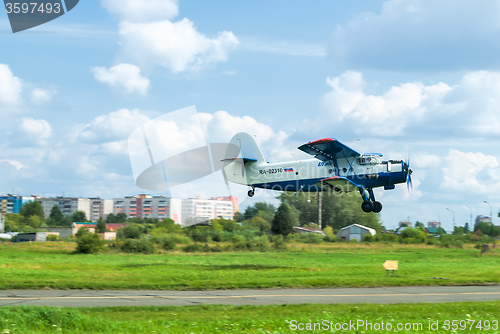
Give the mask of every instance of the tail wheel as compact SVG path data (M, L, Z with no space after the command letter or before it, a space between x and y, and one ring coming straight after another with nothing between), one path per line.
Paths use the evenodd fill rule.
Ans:
M373 212L378 213L382 210L383 207L381 203L377 201L373 203Z
M252 189L250 190L249 190L247 194L248 194L249 197L253 197L255 194L254 190Z
M374 210L374 206L372 202L368 201L364 201L361 206L361 207L363 211L368 213L369 212L373 211Z

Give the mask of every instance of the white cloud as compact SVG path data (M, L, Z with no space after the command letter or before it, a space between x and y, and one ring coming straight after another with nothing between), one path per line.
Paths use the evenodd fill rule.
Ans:
M500 42L497 37L500 32L498 21L500 14L500 3L496 1L483 2L462 0L451 1L415 0L389 0L383 4L380 14L366 13L357 15L346 24L338 26L333 32L329 45L329 55L337 66L343 65L349 68L414 69L430 69L434 70L459 69L475 70L500 67L500 61L496 55L500 53Z
M441 186L446 190L476 194L485 194L494 192L500 185L500 170L498 160L493 156L486 155L482 153L466 153L452 149L447 156L443 159L445 164L442 168L443 177Z
M310 43L299 41L271 41L257 37L241 38L241 48L250 51L293 56L301 56L322 57L327 56L326 45Z
M101 67L93 67L92 70L96 79L101 82L124 91L125 94L137 93L141 95L146 95L150 84L150 80L140 75L142 74L139 67L129 64L118 64L108 69Z
M5 162L9 164L14 167L15 167L16 170L19 170L23 168L28 168L28 167L24 165L20 162L16 160L8 159L2 159L4 160L0 160L0 162Z
M9 66L4 64L0 64L0 104L11 105L15 105L21 103L22 99L21 95L23 87L21 79L15 76L11 71Z
M186 71L198 71L217 63L227 61L229 52L239 46L239 41L231 31L220 31L215 38L210 38L197 31L193 22L186 18L180 20L176 22L171 21L178 15L178 0L101 0L102 5L112 13L118 15L120 19L119 28L119 43L122 47L121 56L124 62L137 64L144 68L150 68L156 66L161 66L168 69L175 74Z
M41 104L49 102L53 97L56 93L55 91L36 88L32 90L32 99L33 103L37 104Z
M48 122L44 120L40 119L36 120L30 117L26 118L22 118L20 121L19 129L21 133L24 137L21 141L25 139L34 145L38 145L42 146L46 144L47 139L52 138L52 128Z
M211 39L200 33L196 29L193 22L185 18L178 22L162 21L147 23L141 23L121 22L120 27L120 43L123 48L123 54L125 58L130 59L144 66L157 65L165 67L175 73L200 70L218 62L227 61L229 52L238 46L239 42L232 32L224 31L219 33L217 38Z
M314 122L317 127L339 132L367 136L391 137L402 136L442 136L472 137L489 135L500 136L500 115L498 111L500 104L500 73L481 71L465 74L457 85L451 86L443 82L427 86L420 82L403 83L398 86L393 86L378 95L367 94L364 90L365 83L360 72L348 71L336 78L327 78L327 85L332 89L320 98L321 117Z
M142 22L162 20L170 20L177 16L179 9L177 0L102 0L101 2L104 7L113 14L118 15L123 20L127 21Z
M97 143L119 141L127 139L131 132L141 125L150 120L150 118L137 109L130 110L128 109L120 109L120 110L96 117L92 122L88 124L80 125L77 131L76 137L87 143Z

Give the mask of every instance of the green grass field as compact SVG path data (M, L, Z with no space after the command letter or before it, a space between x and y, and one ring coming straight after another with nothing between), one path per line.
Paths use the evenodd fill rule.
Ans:
M498 321L500 317L500 302L468 302L466 303L434 304L356 305L321 305L317 304L270 306L231 306L209 305L182 307L126 307L104 308L69 308L23 307L0 308L0 330L4 333L171 333L279 333L312 332L307 330L299 330L302 326L306 329L307 323L334 326L344 326L343 333L373 333L388 332L411 333L448 333L452 332L475 333L498 333ZM452 320L456 320L457 331L452 331ZM315 332L337 332L324 328ZM376 330L376 324L383 326L384 330ZM430 331L429 324L435 325ZM366 324L371 322L371 330ZM349 327L355 324L361 327ZM389 324L393 327L387 330ZM397 326L403 329L397 331ZM446 320L450 321L447 326Z
M256 252L208 253L189 254L180 252L146 255L115 253L92 255L71 254L75 247L73 243L50 243L14 244L6 243L0 245L0 289L161 289L190 290L288 287L354 287L438 285L488 284L500 282L500 250L494 249L480 257L477 248L438 248L433 246L389 244L354 244L338 243L315 246L293 245L288 251L263 253ZM399 260L399 270L396 277L387 277L382 265L385 260ZM432 279L428 277L443 277L447 280Z

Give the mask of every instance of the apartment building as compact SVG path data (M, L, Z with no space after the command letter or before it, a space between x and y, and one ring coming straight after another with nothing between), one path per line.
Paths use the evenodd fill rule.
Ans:
M7 195L0 195L0 213L6 214L15 213L19 213L20 209L21 209L22 205L30 201L34 201L36 197L30 196L32 197L27 197L16 195L9 194Z
M113 199L113 210L114 214L125 213L127 217L148 218L157 218L161 220L169 217L177 223L181 223L182 219L182 200L175 198L167 198L164 196L153 196L146 194L141 194L136 196L127 196L123 198L117 198Z
M235 213L238 206L238 197L213 197L208 200L198 198L182 199L182 215L183 219L181 223L185 224L200 223L212 219L216 219L220 217L229 220L233 219Z
M43 208L45 217L47 218L50 216L51 210L54 205L58 206L63 215L69 216L78 211L82 211L85 212L87 219L91 219L91 211L90 204L91 200L88 198L61 197L54 197L52 198L37 198L37 201L39 201Z
M89 219L94 222L95 222L100 218L106 219L109 214L114 212L113 211L113 201L114 200L110 199L90 198L90 215Z

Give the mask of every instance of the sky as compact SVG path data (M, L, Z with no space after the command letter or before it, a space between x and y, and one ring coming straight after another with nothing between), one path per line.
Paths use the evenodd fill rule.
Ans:
M12 34L6 12L0 17L0 194L13 193L24 195L116 198L140 193L165 194L161 191L147 191L136 187L126 141L134 130L151 120L181 108L195 105L207 142L228 142L235 133L242 131L255 135L267 160L275 162L309 158L296 148L306 142L326 137L335 138L358 151L383 153L385 159L410 159L414 189L409 194L404 184L392 190L375 189L375 197L385 205L380 218L387 228L394 228L400 220L427 222L438 219L448 231L454 220L459 227L478 215L490 216L490 204L495 224L499 224L500 200L496 192L500 187L500 38L500 1L477 2L457 0L321 1L255 1L249 2L161 0L102 0L81 2L70 12L53 21L26 31ZM208 197L227 194L227 189L217 174L177 188L172 195ZM245 200L245 188L231 188L239 195L242 208L257 201L275 201L276 193L260 189L252 200ZM182 146L182 137L172 135L170 144Z

